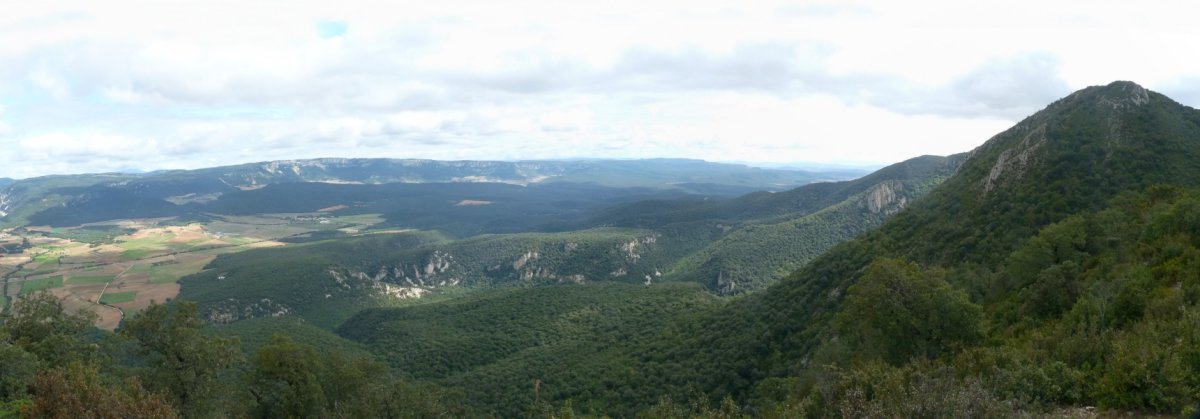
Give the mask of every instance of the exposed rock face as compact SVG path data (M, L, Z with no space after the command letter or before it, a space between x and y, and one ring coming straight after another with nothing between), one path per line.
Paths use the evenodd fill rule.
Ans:
M1099 99L1100 103L1109 105L1114 109L1121 109L1127 107L1133 107L1145 105L1151 101L1150 91L1132 82L1115 82L1107 86L1110 88L1107 93Z
M736 282L732 278L725 275L723 271L718 273L717 288L718 292L725 295L732 294L736 288Z
M890 215L903 209L908 205L908 198L901 193L904 191L904 185L901 181L891 180L879 184L867 192L863 203L869 211L875 214L881 214Z
M407 280L407 286L386 282L390 277L388 268L381 268L379 272L372 276L362 272L351 272L347 276L334 269L327 271L342 290L346 291L359 289L369 291L374 297L388 297L404 299L409 298L419 298L430 291ZM331 298L333 294L326 294L326 298ZM400 271L393 269L396 273Z
M982 187L984 195L998 187L1021 178L1036 156L1036 151L1046 143L1046 125L1040 125L1025 135L1017 146L1002 152L989 172L988 176L984 179Z
M266 297L256 301L245 303L235 299L229 299L217 304L209 310L206 317L209 322L220 324L227 324L239 320L260 317L277 317L287 315L294 311L283 304L276 303Z
M657 239L661 234L656 234L637 239L632 240L621 245L620 250L624 252L627 259L628 260L635 263L642 258L638 250L639 246L647 245L656 243Z
M529 251L520 257L512 263L513 270L519 270L525 266L529 262L533 260L537 260L540 256L538 252L534 251Z

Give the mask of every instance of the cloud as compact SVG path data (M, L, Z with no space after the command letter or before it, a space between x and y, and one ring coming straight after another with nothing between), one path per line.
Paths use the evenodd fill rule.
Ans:
M887 82L874 83L872 88L864 98L864 102L900 113L915 115L938 115L947 117L1020 119L1033 113L1055 100L1068 94L1073 90L1061 77L1058 70L1059 57L1046 52L1035 51L990 59L970 71L943 85L929 87L913 86L894 79Z
M1175 53L1189 48L1190 14L1144 11L1104 5L1083 9L1022 0L1000 4L763 1L744 6L705 0L682 3L621 0L593 3L518 0L516 4L449 1L405 5L404 11L384 2L213 2L142 3L68 1L35 3L0 14L0 105L0 147L13 151L0 157L0 176L138 168L155 169L317 156L421 157L451 159L674 156L754 161L819 160L893 161L919 154L963 151L1072 90L1118 78L1134 80L1191 104L1200 103L1200 60Z
M1200 71L1195 73L1180 75L1170 80L1164 82L1159 86L1156 87L1160 92L1179 102L1196 107L1200 106Z

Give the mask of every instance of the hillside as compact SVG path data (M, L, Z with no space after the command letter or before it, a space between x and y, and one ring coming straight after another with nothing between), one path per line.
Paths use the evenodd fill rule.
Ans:
M1195 219L1200 171L1200 113L1129 82L1085 89L1056 102L972 151L957 173L876 229L834 248L773 286L714 308L679 314L654 337L619 347L626 361L596 368L593 375L567 377L542 392L563 391L557 400L571 399L575 406L600 406L593 411L626 414L649 407L663 394L683 402L694 388L714 399L729 395L745 410L784 417L845 415L922 416L1007 416L1071 405L1099 406L1106 409L1178 413L1194 406L1200 393L1197 322L1200 317L1200 224ZM354 337L367 342L387 339L387 327ZM472 385L490 389L504 379L477 375ZM621 398L612 399L584 389L597 382ZM507 397L522 397L524 390L514 388ZM384 357L394 349L374 347ZM356 330L351 320L341 330Z
M728 234L678 262L668 275L668 279L698 281L724 294L742 293L760 289L800 267L835 245L877 227L885 220L919 199L955 172L966 155L956 155L947 157L923 156L889 166L862 178L851 181L812 185L773 194L753 194L718 204L718 212L732 217L721 221L734 227ZM670 231L675 226L669 224L663 229Z
M1022 281L1009 281L1012 260L1021 260L1021 244L1036 245L1036 233L1073 215L1085 217L1114 204L1114 198L1144 192L1149 185L1162 183L1193 187L1200 181L1200 113L1131 83L1119 82L1074 93L995 137L973 151L956 174L924 198L880 227L834 249L769 289L733 303L726 311L700 322L702 328L684 342L646 351L667 351L668 365L700 369L693 378L713 394L733 393L745 398L756 384L771 376L802 374L821 363L811 359L822 344L833 340L833 318L843 307L844 298L873 261L889 257L913 262L960 290L966 290L990 317L982 323L991 337L982 342L1011 338L1018 349L1036 330L1009 336L1005 326L1012 318L1002 315L1005 300L1025 301L1040 293L1057 294L1062 284L1049 283L1059 250L1052 245L1048 262ZM1065 316L1061 307L1094 304L1112 306L1116 296L1108 284L1091 291L1098 302L1086 302L1082 294L1064 296L1056 316ZM1112 245L1123 229L1119 223L1091 233ZM1099 345L1100 360L1111 358L1123 344L1115 341ZM1075 243L1078 252L1102 260L1108 252ZM1125 333L1129 328L1097 323L1092 333ZM1073 285L1086 265L1077 264L1078 271L1057 271ZM1113 407L1140 408L1180 408L1179 399L1170 407L1118 403ZM1027 280L1048 288L1041 291L1021 291ZM1088 398L1052 400L1056 402L1101 401L1093 394ZM1134 261L1153 262L1153 255L1133 253ZM700 355L673 348L704 348ZM1086 370L1084 378L1098 379L1100 373ZM1185 321L1188 309L1176 313L1176 320ZM1125 237L1139 237L1135 232L1123 232ZM1102 265L1089 268L1109 273ZM768 359L756 354L778 354ZM1133 299L1146 304L1146 296Z
M660 279L665 260L662 247L656 243L658 235L650 231L622 229L601 229L562 233L535 233L479 236L454 242L432 233L410 232L317 242L282 248L253 250L220 256L202 272L183 279L180 298L200 303L202 313L210 322L225 323L262 316L295 315L321 327L332 328L355 312L369 307L395 305L422 298L484 287L610 281L643 284Z
M357 309L402 303L393 300L414 299L496 286L608 281L648 284L665 281L700 282L710 289L725 294L746 292L765 286L826 249L872 227L916 199L953 172L962 158L925 156L891 166L860 180L814 184L775 194L756 194L727 201L689 197L674 201L655 200L617 206L583 225L635 224L639 208L667 201L679 214L657 213L665 222L655 228L599 227L553 233L488 234L455 240L433 233L408 232L391 237L348 237L276 249L260 249L219 256L204 272L182 280L181 298L199 302L208 319L222 323L268 315L294 314L324 327L334 327ZM478 185L359 185L364 188L388 188L387 199L413 206L401 218L411 225L434 226L460 234L464 225L488 226L494 221L484 213L470 212L475 206L438 211L449 196L474 189L480 199L505 199L477 192ZM334 188L323 184L280 184L260 189L274 197L248 206L254 208L295 207L298 200L327 199L310 207L354 200L337 192L303 193L316 188ZM508 200L573 199L572 189L552 191L558 184L525 187L489 185L516 190L504 192ZM507 225L514 231L555 217L549 208L542 214L524 217L524 224ZM414 191L409 195L395 192L395 187ZM609 222L623 215L633 220ZM836 204L824 209L817 208L828 201ZM605 197L593 194L590 199L602 201ZM789 216L788 208L802 208ZM238 213L236 208L227 207L225 212ZM700 213L692 206L713 211Z
M340 335L364 343L397 371L414 380L430 380L450 388L470 389L462 402L480 412L501 417L516 417L527 411L537 397L547 400L563 400L583 394L593 395L588 401L603 406L616 406L629 397L628 389L652 390L651 383L631 368L643 361L624 349L654 338L657 332L676 316L720 306L720 301L695 284L658 284L651 286L609 283L501 290L445 302L398 309L364 310L337 330ZM539 397L535 395L534 383L541 388Z

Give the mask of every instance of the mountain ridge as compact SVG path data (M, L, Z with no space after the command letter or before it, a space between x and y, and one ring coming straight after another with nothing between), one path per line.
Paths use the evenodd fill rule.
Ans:
M330 158L266 162L184 171L164 171L141 174L54 175L16 181L0 187L0 226L19 226L32 221L39 213L51 208L76 213L74 218L86 222L105 221L89 214L107 211L125 218L170 216L193 211L184 206L201 206L229 194L252 191L271 185L290 183L320 183L374 185L446 183L510 184L523 186L557 183L592 183L601 187L624 188L647 188L729 196L756 190L785 188L837 176L849 176L849 172L809 172L753 168L747 166L674 159L611 161L567 161L527 162L403 160L399 159L350 159ZM90 201L105 202L103 211L85 206Z

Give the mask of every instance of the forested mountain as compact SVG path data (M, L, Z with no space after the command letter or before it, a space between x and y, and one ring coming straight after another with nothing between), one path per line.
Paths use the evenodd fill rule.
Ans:
M1194 407L1200 390L1200 333L1200 250L1196 184L1200 181L1200 113L1129 82L1085 89L1056 102L971 152L956 174L883 225L825 253L778 284L718 306L678 315L652 338L639 338L602 357L614 363L573 370L534 370L543 394L553 394L585 412L627 414L652 406L663 395L686 400L691 389L701 390L704 402L729 395L743 413L768 416L1009 416L1074 405L1174 414ZM402 312L390 317L366 313L345 323L339 331L365 342L392 342L374 348L381 356L439 344L424 337L407 347L399 333L409 321ZM469 376L475 389L509 389L489 400L527 400L529 391L482 370L438 376L446 384ZM483 408L506 414L521 403L484 402ZM402 372L417 354L386 358ZM510 373L551 361L539 358L504 369ZM658 401L654 411L672 410L672 401Z
M164 217L200 212L217 212L230 207L246 212L262 213L278 210L254 206L279 195L256 191L269 185L316 183L326 185L303 191L289 190L282 192L296 198L312 199L299 208L288 208L286 212L304 212L324 208L315 204L330 193L371 201L371 197L394 190L385 188L348 188L354 185L473 183L519 185L566 184L590 184L589 189L612 191L643 188L720 196L732 196L759 190L781 190L817 181L853 178L864 173L845 170L812 172L799 170L765 169L684 159L541 161L508 162L372 159L315 159L256 163L187 171L164 171L139 174L107 174L50 176L20 180L0 187L0 225L11 227L29 224L64 226L122 218ZM349 205L353 202L339 202L334 204Z
M710 288L726 294L754 291L774 282L835 245L876 227L889 217L907 207L955 172L965 157L961 154L947 157L923 156L889 166L862 178L851 181L815 184L779 193L755 193L718 204L714 212L730 218L720 218L717 222L731 227L729 232L710 244L684 258L670 271L667 278L703 282ZM669 223L660 228L664 231L686 230L691 222Z
M358 310L385 304L396 297L415 298L482 287L557 283L618 282L648 285L665 281L699 282L721 294L743 293L765 286L832 246L878 225L882 220L907 206L955 171L962 156L949 157L926 156L895 164L856 181L816 183L780 193L757 193L727 201L690 197L677 200L656 200L619 205L577 225L585 229L561 232L482 235L458 240L435 233L413 232L329 240L275 249L260 249L222 255L203 272L183 279L181 298L198 302L205 317L220 324L267 315L297 315L323 327L334 327ZM308 199L306 193L283 194L253 207L294 205L289 200ZM306 184L289 184L263 190L311 187ZM476 214L470 225L486 224L489 219ZM646 215L638 209L660 206L664 208ZM430 197L449 192L440 189L427 192ZM411 213L402 218L412 222L420 218ZM445 218L446 213L427 212ZM330 192L316 196L339 196ZM552 194L561 199L566 193Z
M620 229L596 229L564 233L535 233L479 236L461 240L449 240L434 233L410 232L325 241L282 248L256 250L223 255L207 267L206 271L183 279L180 298L198 302L205 317L214 323L229 323L254 317L293 315L325 328L333 328L357 311L370 307L397 304L396 300L413 299L506 285L526 286L564 283L615 282L646 284L661 280L661 271L669 261L664 248L656 244L659 234L646 230Z

